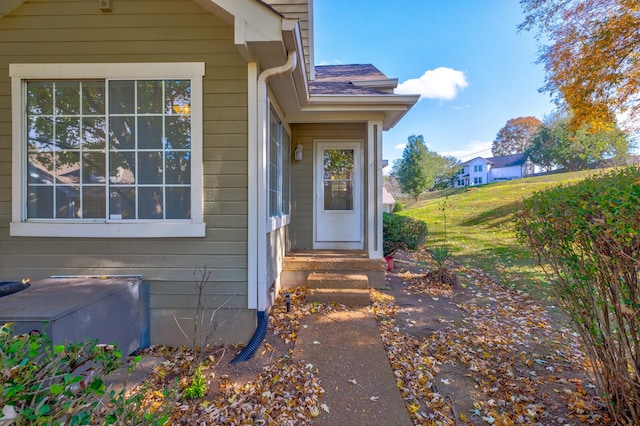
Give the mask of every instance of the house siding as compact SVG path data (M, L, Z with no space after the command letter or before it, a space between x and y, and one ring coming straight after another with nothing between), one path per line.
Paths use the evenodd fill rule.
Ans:
M489 181L491 182L499 180L505 180L518 179L523 177L523 166L516 166L502 167L498 168L492 167L489 172Z
M233 44L233 28L188 0L131 0L114 2L112 13L101 13L97 1L77 0L31 0L0 20L0 269L3 279L15 279L27 276L33 279L56 275L100 275L141 274L150 285L151 327L151 343L180 344L187 343L176 327L176 320L187 328L197 302L195 291L198 269L206 265L211 274L209 284L220 297L206 297L211 307L223 304L220 315L232 323L224 331L225 341L246 341L255 328L255 313L247 310L247 68ZM206 225L206 238L136 239L42 238L10 237L11 200L11 107L9 63L108 63L131 62L205 62L203 143L204 221Z
M304 250L313 248L313 204L314 198L308 195L313 193L313 180L314 160L313 156L315 140L367 140L367 128L365 123L351 123L349 124L297 124L292 126L292 144L294 149L299 142L303 147L303 161L292 161L291 179L292 185L292 211L290 231L290 239L292 249Z
M288 19L298 19L300 24L300 28L305 59L307 65L307 69L314 65L311 51L311 47L313 43L313 30L312 26L313 10L313 0L263 0Z

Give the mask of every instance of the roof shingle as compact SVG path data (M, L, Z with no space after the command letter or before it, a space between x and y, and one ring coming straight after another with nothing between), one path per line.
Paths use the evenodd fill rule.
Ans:
M355 81L362 82L360 81L388 80L388 77L371 64L353 64L349 65L341 65L319 66L315 66L315 80L309 81L310 93L314 95L387 95L391 94L390 92L374 88L358 86L352 83Z

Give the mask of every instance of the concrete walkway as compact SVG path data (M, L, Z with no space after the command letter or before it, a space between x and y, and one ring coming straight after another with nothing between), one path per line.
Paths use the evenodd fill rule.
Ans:
M292 357L297 360L303 360L318 368L321 384L326 392L321 401L329 407L329 413L323 411L313 424L326 426L369 425L412 425L399 391L379 334L378 328L370 308L366 307L327 314L317 314L303 318Z

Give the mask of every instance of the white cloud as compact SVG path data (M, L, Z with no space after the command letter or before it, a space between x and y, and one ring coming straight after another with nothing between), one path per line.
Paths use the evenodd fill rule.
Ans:
M408 80L399 84L395 92L399 94L420 94L422 98L446 100L450 100L456 97L459 91L468 86L465 74L461 71L445 67L440 67L433 70L427 70L420 78Z
M322 61L316 65L322 66L335 65L342 65L346 64L342 61L338 59L334 59L333 62L326 61Z
M465 146L460 149L452 151L443 152L439 153L442 155L453 156L464 162L472 159L476 157L491 157L493 156L491 152L492 141L486 141L470 140Z
M396 145L395 144L394 149L402 151L406 146L406 144L402 143Z

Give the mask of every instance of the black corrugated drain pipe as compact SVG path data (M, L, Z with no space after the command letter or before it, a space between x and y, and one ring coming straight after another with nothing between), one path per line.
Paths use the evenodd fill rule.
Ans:
M232 365L242 362L247 361L253 357L265 338L268 326L268 315L263 311L258 311L257 314L258 321L256 329L253 336L244 348L230 363Z

